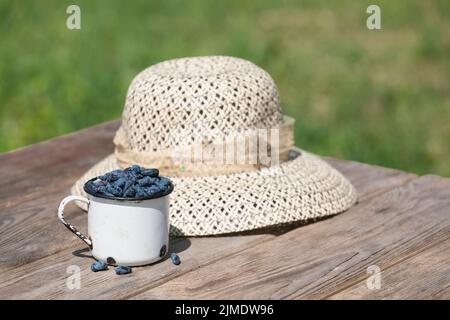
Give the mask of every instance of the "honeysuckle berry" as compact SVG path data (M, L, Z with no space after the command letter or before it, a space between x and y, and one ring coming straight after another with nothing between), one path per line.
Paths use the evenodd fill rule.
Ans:
M142 174L145 176L154 177L158 177L159 175L159 170L155 168L151 168L153 169L146 169L142 170Z
M94 272L103 271L108 269L108 265L104 262L100 261L95 261L91 266L91 270Z
M88 182L91 186L92 190L98 194L110 197L136 198L155 197L162 195L171 189L171 181L165 177L159 177L159 170L154 168L148 169L143 168L137 165L132 166L123 170L119 169L104 174L94 181Z
M132 268L127 266L119 266L115 268L116 275L117 274L119 275L131 273L132 272Z
M178 265L180 265L181 261L179 257L176 253L171 253L170 257L173 264Z

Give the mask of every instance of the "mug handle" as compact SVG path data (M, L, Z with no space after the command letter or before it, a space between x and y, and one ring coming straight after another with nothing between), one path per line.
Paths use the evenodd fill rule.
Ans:
M91 250L92 248L92 241L85 236L80 232L78 230L76 227L69 223L64 219L64 209L66 205L70 202L75 201L80 201L85 203L89 205L90 201L87 198L79 196L66 196L61 202L58 209L58 217L63 224L72 232L78 237L82 240L88 245Z

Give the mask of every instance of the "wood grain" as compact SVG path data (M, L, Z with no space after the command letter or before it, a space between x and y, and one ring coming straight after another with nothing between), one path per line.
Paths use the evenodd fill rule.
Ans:
M223 237L181 239L177 241L189 241L190 245L186 250L180 253L183 262L180 268L174 268L168 260L150 267L136 268L135 273L130 277L118 277L112 272L97 274L92 273L89 269L91 259L74 256L71 251L85 248L80 241L64 230L55 218L55 228L61 227L66 237L73 240L66 244L67 248L45 258L23 264L1 275L2 279L0 286L0 298L14 297L19 298L64 298L68 299L83 298L93 298L100 299L129 297L176 277L181 274L194 270L225 258L230 255L275 237L274 235L265 233L264 234ZM68 290L65 284L68 275L65 268L70 265L79 265L82 271L82 281L83 285L81 290ZM348 173L350 180L355 180L355 187L359 188L358 181L372 181L371 176L391 175L391 171L380 168L374 170L354 170ZM394 184L409 181L411 175L407 174L403 175L398 174ZM390 186L386 184L382 187L387 190ZM358 178L362 175L366 175L366 179ZM83 221L78 221L79 225L83 225ZM364 191L361 196L365 197ZM355 169L355 164L351 165Z
M368 291L367 280L362 281L331 296L330 299L437 299L450 299L450 240L448 239L439 243L420 253L393 265L382 269L380 273L381 279L381 284L379 289L373 288Z
M63 186L68 186L68 182L77 177L105 156L113 151L112 137L120 124L120 121L112 121L73 133L65 136L50 140L7 153L0 154L0 174L2 178L2 184L0 184L0 209L9 207L29 201L35 200L50 193L58 190Z
M378 265L381 270L427 250L435 245L448 240L450 236L450 179L426 176L363 203L334 218L296 229L279 237L235 254L230 257L209 265L199 270L195 270L136 296L135 298L197 298L294 299L307 298L311 299L326 298L346 288L367 278L367 266ZM409 283L410 297L416 297L420 293L413 290L414 285ZM405 268L402 275L406 280L409 276L410 270ZM444 283L440 282L442 289L450 283L450 278Z
M338 170L345 176L350 178L354 186L357 186L358 195L358 199L360 202L370 198L375 197L389 190L402 185L411 180L415 179L417 175L393 169L386 168L374 165L370 165L358 162L345 160L341 160L325 157L324 160L326 161L332 166Z
M169 280L185 272L197 269L206 264L216 261L233 253L237 252L271 237L270 235L255 235L251 236L230 237L225 239L223 237L184 239L172 239L170 251L178 252L182 262L181 266L176 266L168 259L150 266L133 268L133 273L126 276L117 276L112 269L106 272L93 273L90 269L90 265L94 260L90 257L90 253L86 251L81 252L85 257L74 256L72 252L65 250L48 257L20 267L9 270L7 274L2 275L0 286L0 299L7 299L12 297L20 299L84 299L88 298L95 299L113 299L124 298ZM67 267L72 265L77 266L81 269L81 290L69 290L65 284L70 275L67 271Z
M72 253L85 248L81 242L65 230L56 218L56 209L59 202L69 191L71 184L87 169L112 151L112 138L120 122L115 121L101 125L73 134L6 154L0 155L0 171L10 186L0 186L0 271L9 271L0 273L0 298L64 298L68 299L81 298L128 298L154 288L180 276L196 270L200 272L204 268L235 254L258 245L278 239L277 234L265 232L234 236L203 238L177 239L171 245L179 251L183 262L180 267L175 267L167 260L149 267L136 268L133 274L123 277L118 277L112 272L94 274L89 269L91 261L89 252L83 253L87 258ZM345 174L355 186L360 196L360 205L367 200L414 179L414 175L395 170L371 166L360 163L325 159ZM70 265L77 265L81 267L82 285L81 290L68 290L65 284L68 276L66 269ZM67 213L68 219L85 231L86 219L82 211L74 207L69 207ZM328 220L335 220L338 216Z

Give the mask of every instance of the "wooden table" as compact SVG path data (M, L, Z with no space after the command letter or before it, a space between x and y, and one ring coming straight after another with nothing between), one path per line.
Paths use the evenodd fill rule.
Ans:
M97 273L89 271L93 260L81 241L65 229L55 214L60 200L69 193L70 185L90 167L113 150L112 137L119 124L114 121L12 152L0 155L0 298L39 299L149 299L158 298L342 299L450 298L450 179L429 175L419 177L413 174L350 161L325 159L342 172L355 186L359 194L359 203L345 213L319 222L273 234L260 232L237 236L186 238L171 239L170 250L178 252L183 264L175 267L169 259L148 267L134 268L132 274L118 277L113 270ZM71 205L66 215L76 225L86 231L86 215L79 209ZM75 284L72 271L79 269L80 289L68 289L67 283ZM381 287L368 286L367 279L381 275ZM378 274L369 273L378 268L382 271Z

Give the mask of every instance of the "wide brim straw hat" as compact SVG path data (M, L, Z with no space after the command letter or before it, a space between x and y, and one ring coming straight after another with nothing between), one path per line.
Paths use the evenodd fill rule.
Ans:
M336 170L315 155L294 146L293 130L294 120L283 115L277 88L271 76L265 71L251 62L238 58L222 56L208 56L176 59L162 62L145 69L135 77L128 90L121 126L114 137L115 151L88 170L71 188L73 194L86 196L82 186L88 180L112 170L138 164L142 166L159 168L162 175L170 177L175 187L170 197L170 222L172 235L200 236L232 233L309 221L343 212L357 201L356 191L349 181ZM206 157L220 149L220 157ZM87 209L83 203L77 203L83 210Z

